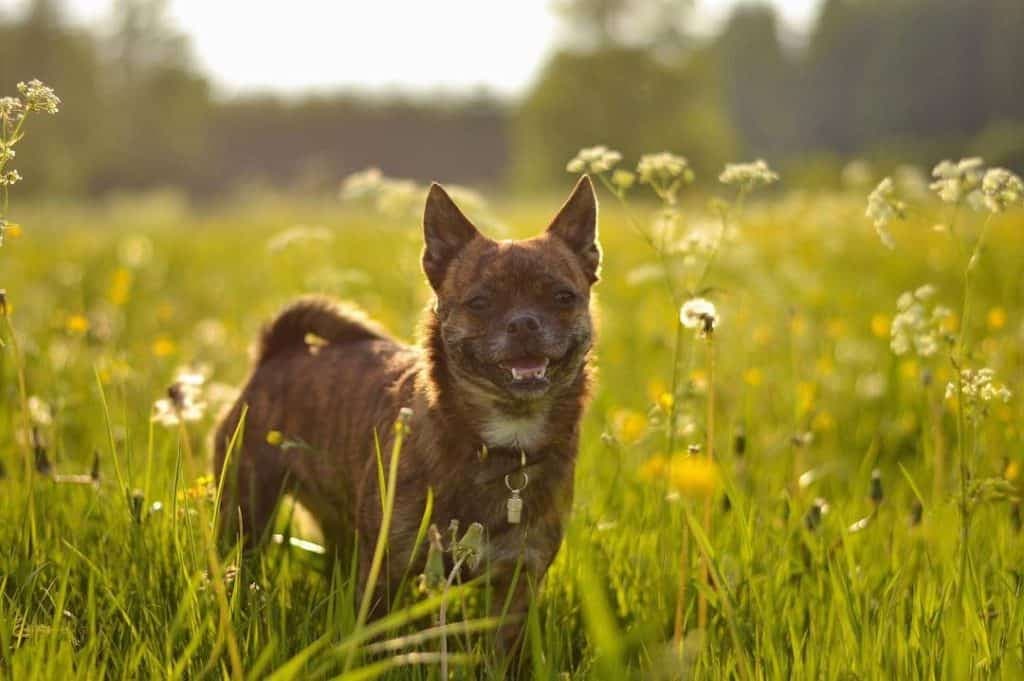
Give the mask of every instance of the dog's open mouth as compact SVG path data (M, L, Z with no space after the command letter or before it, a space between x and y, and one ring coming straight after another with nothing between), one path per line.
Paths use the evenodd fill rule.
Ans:
M519 388L536 388L546 386L548 382L548 375L549 359L545 357L525 357L502 361L498 365L510 375L512 386Z

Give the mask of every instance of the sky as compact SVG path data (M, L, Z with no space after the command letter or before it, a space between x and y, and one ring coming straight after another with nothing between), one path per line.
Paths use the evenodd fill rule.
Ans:
M260 91L294 94L352 88L386 91L462 91L484 88L506 95L517 95L527 87L559 38L558 21L551 9L551 0L317 0L167 0L170 20L189 36L197 63L225 94ZM813 19L819 0L772 0L790 30L804 31ZM111 0L63 0L75 20L100 25L110 14ZM697 0L698 25L710 29L726 17L733 6L751 0ZM20 11L29 0L0 0L0 11Z

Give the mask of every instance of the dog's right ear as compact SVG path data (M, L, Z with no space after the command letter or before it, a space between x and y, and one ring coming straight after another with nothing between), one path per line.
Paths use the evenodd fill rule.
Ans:
M426 202L423 222L425 243L422 258L423 269L434 291L439 291L449 264L463 247L479 235L478 231L439 184L432 183Z

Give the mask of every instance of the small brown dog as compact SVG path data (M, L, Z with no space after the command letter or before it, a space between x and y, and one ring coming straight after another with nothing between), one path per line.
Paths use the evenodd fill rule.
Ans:
M590 301L601 258L596 234L597 206L591 181L584 176L544 234L524 241L494 241L480 234L437 183L430 188L424 215L425 246L421 263L436 297L425 313L418 346L403 345L359 313L323 299L302 299L284 310L263 332L255 368L239 399L216 432L215 465L218 476L229 470L221 518L240 518L249 545L264 534L281 494L290 492L315 516L336 551L357 548L361 578L365 579L382 519L377 447L387 468L400 409L409 407L408 431L399 460L397 495L388 544L390 555L382 585L393 590L405 575L423 517L429 489L433 494L432 522L443 528L454 518L465 528L475 521L485 526L485 558L501 606L519 560L523 569L512 599L512 611L521 613L528 602L527 581L540 581L558 550L571 501L581 415L587 398L593 331ZM266 441L271 430L308 445L284 450ZM226 451L244 410L246 414L238 447L225 470ZM309 333L327 342L308 344ZM422 551L413 571L422 571Z

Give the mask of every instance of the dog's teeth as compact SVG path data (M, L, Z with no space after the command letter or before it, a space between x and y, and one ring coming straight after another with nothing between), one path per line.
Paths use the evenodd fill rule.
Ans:
M511 367L511 371L513 380L541 379L545 377L546 373L546 367L542 366L541 367L531 368L521 368Z

